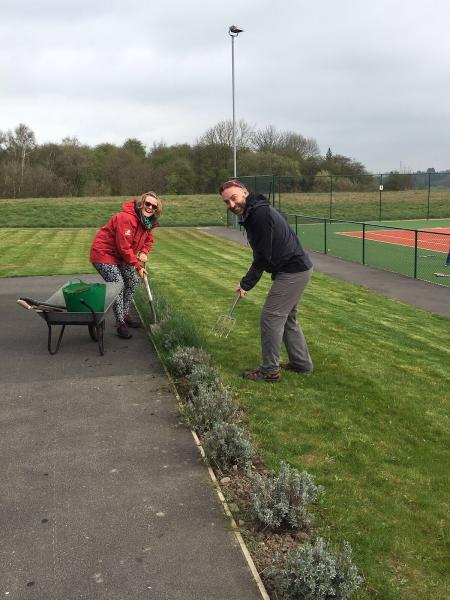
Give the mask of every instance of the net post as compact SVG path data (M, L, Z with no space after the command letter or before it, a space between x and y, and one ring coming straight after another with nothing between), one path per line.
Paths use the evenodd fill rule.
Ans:
M327 220L328 219L324 218L324 254L326 254L328 253L327 246Z

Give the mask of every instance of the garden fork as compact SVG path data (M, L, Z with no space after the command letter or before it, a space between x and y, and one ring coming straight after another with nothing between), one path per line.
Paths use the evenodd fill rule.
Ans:
M220 337L227 338L235 324L236 318L233 314L235 308L241 296L239 290L236 295L230 310L228 313L220 316L212 330L212 332L215 336Z

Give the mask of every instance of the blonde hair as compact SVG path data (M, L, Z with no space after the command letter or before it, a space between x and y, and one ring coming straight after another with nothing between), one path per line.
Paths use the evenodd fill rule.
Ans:
M154 215L158 218L161 216L163 207L161 199L158 197L154 191L149 191L141 195L140 199L136 201L136 205L139 209L143 206L145 199L149 196L155 200L157 204L158 208L154 211Z

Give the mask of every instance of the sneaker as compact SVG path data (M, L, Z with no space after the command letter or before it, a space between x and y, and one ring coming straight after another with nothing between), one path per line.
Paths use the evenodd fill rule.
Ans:
M308 369L300 367L297 367L293 365L289 362L285 363L281 363L280 365L280 369L297 373L312 373L313 369L313 368Z
M277 383L280 381L281 377L280 373L280 369L274 372L264 372L259 369L249 370L243 372L243 378L254 381L263 381L271 383Z
M128 315L126 315L125 318L125 322L128 327L134 328L138 328L141 326L141 322L139 320L135 320L133 319Z
M117 327L117 335L121 338L125 339L129 339L133 336L132 335L129 331L128 326L127 324L122 324Z

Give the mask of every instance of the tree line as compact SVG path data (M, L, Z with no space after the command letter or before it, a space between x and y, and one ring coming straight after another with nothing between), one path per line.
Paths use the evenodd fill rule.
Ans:
M206 130L192 145L156 143L148 150L139 139L129 138L120 146L107 142L93 147L83 144L76 138L65 137L61 143L37 144L34 132L26 124L20 124L12 131L0 132L0 198L136 195L151 188L161 194L192 194L215 193L219 184L233 175L233 128L230 120L220 122ZM330 148L323 157L316 141L293 131L279 131L272 125L258 130L241 119L236 125L236 142L238 162L238 175L271 174L293 177L300 191L326 191L328 176L346 174L337 178L337 185L342 189L371 187L373 183L364 166L355 160L339 154L333 154Z

